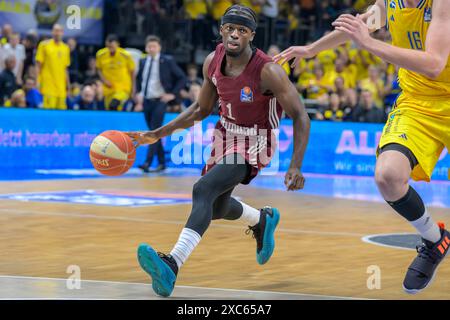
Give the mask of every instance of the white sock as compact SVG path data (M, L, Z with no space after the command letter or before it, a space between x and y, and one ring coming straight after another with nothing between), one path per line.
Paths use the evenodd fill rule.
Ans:
M179 269L186 261L200 241L201 237L197 232L191 229L184 228L181 233L177 242L172 250L170 254L175 260L177 265Z
M427 211L426 209L424 215L420 218L414 221L410 222L417 230L421 236L425 239L434 243L438 242L441 238L441 234L439 226L435 223Z
M240 201L239 201L243 207L243 211L242 215L240 219L244 220L245 221L250 225L248 226L253 226L260 222L260 210L254 208Z

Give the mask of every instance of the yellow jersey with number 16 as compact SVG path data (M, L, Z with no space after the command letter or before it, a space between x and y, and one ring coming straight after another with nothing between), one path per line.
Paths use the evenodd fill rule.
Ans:
M385 0L387 12L387 25L392 37L392 44L397 47L425 51L425 45L427 34L432 18L433 13L432 10L433 0L421 0L415 8L406 8L403 0ZM400 86L405 93L427 100L450 100L450 57L444 70L437 79L431 79L418 73L401 68L399 71L399 80Z

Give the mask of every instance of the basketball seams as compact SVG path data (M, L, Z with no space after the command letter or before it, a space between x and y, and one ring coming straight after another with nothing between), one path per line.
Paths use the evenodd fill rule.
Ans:
M95 169L100 173L111 176L118 176L127 172L134 164L136 157L136 149L132 143L131 139L123 132L115 130L110 130L102 133L95 138L101 137L102 142L109 141L108 153L100 149L104 144L94 140L91 146L89 154L91 162ZM117 162L111 167L102 166L101 160L109 160L108 165L111 162ZM118 152L123 153L119 159L117 156Z
M122 168L120 172L120 174L123 174L124 172L124 170L127 166L128 159L129 155L128 150L128 142L125 138L124 135L126 134L120 133L120 135L125 144L126 148L127 161L123 163ZM129 167L128 168L129 170Z

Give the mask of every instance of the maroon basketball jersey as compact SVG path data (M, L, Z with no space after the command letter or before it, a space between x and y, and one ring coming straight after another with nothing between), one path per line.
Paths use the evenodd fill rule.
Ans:
M211 157L208 161L203 173L207 172L226 155L239 152L252 167L252 173L248 180L242 183L247 184L258 174L259 170L265 167L269 164L276 146L276 136L272 130L278 128L283 110L273 95L269 94L264 95L261 89L261 72L266 63L272 62L271 58L257 48L243 72L238 77L230 77L223 74L221 69L225 55L225 47L220 43L216 48L214 57L209 66L208 76L217 88L219 99L219 109L220 119L216 126L213 141Z
M208 75L216 87L219 96L220 112L220 116L224 118L229 122L237 125L252 128L256 125L260 129L274 129L278 128L282 112L281 106L277 103L276 98L271 95L264 95L260 88L261 78L261 72L265 64L273 60L258 48L243 71L238 77L230 77L223 75L221 69L223 60L225 56L225 48L223 44L219 44L215 51L215 55L209 66Z

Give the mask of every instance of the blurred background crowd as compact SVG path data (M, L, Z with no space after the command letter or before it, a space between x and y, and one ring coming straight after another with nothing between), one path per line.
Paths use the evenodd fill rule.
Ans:
M50 35L44 36L31 29L25 34L18 33L10 24L2 24L0 39L0 106L6 107L134 112L159 109L149 105L151 101L160 103L163 109L152 115L152 120L167 112L180 112L197 99L202 83L201 66L205 57L216 47L219 34L219 19L231 4L242 4L253 8L258 15L259 21L254 44L271 56L292 45L304 45L314 41L331 30L331 24L340 14L362 12L371 1L364 0L196 0L111 0L105 2L103 18L105 44L97 45L78 43L77 39L64 37L65 26L54 24ZM383 122L399 92L396 68L348 42L335 50L324 51L314 58L301 60L296 69L285 63L283 67L296 87L312 119L327 121ZM388 32L383 29L373 35L381 40L390 41Z

